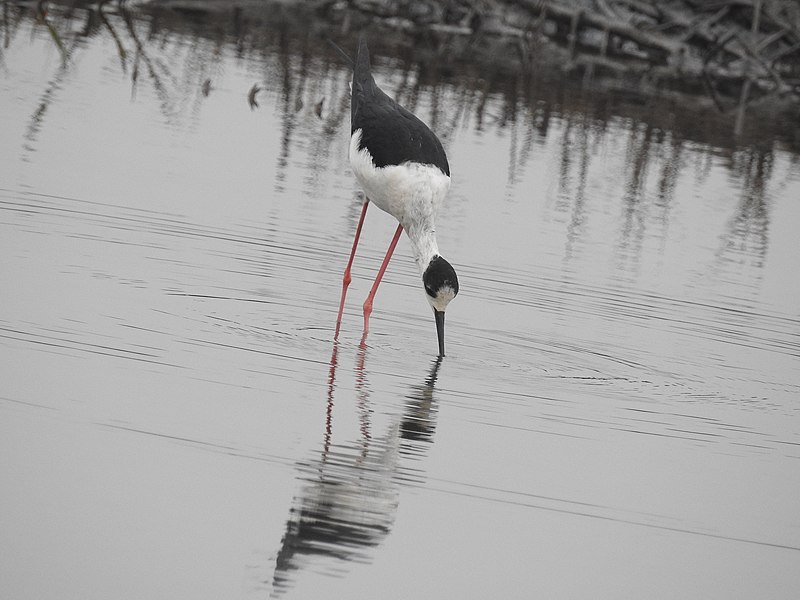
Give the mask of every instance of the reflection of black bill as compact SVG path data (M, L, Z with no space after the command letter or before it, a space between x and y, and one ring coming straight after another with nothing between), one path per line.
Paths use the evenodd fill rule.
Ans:
M444 330L445 312L434 309L438 340L439 348L439 356L441 357L445 355L444 344Z

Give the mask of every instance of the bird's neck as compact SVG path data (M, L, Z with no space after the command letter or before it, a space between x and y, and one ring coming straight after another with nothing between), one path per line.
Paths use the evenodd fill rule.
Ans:
M439 255L439 251L434 230L432 224L422 223L405 228L411 243L412 249L420 274L424 273L430 262L434 257Z

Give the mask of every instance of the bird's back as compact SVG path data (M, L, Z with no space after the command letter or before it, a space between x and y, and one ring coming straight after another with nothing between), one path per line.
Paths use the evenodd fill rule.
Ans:
M426 125L414 115L394 101L379 88L371 75L370 61L366 40L362 37L359 42L355 63L353 76L351 110L351 133L362 130L358 150L367 149L376 168L412 162L435 166L445 175L449 177L450 171L446 155L440 141Z

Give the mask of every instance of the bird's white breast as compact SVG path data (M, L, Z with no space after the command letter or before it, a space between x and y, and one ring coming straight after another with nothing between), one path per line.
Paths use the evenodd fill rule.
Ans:
M411 162L381 167L376 167L367 148L359 149L361 130L356 130L351 137L349 156L354 173L370 201L383 210L396 218L412 236L412 230L418 227L429 228L433 234L435 212L449 189L450 177L446 175L436 166Z

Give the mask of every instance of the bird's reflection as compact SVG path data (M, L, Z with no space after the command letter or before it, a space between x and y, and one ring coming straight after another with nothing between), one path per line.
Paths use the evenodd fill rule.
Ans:
M315 558L332 559L331 572L339 572L351 561L364 562L370 559L370 549L380 544L392 529L398 505L400 483L408 478L402 476L399 463L402 456L420 456L433 440L437 410L434 395L434 388L442 358L435 359L422 384L413 387L406 398L403 414L394 419L380 436L373 436L371 429L370 391L367 367L368 349L363 338L358 349L354 368L356 404L359 421L358 439L342 444L333 443L334 401L340 342L334 340L328 376L325 428L321 452L311 460L298 464L299 477L303 484L293 503L277 556L273 579L273 596L279 596L291 586L291 573L312 563Z
M405 440L432 443L435 430L437 410L433 393L435 384L443 357L440 356L434 360L428 377L422 385L415 386L407 397L405 409L400 427L400 435Z

